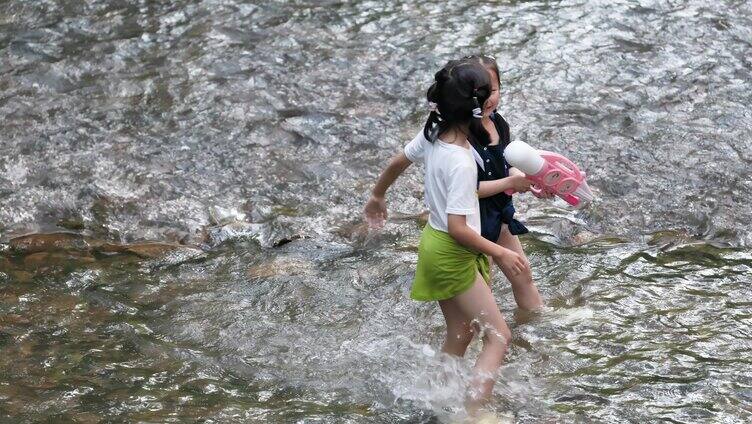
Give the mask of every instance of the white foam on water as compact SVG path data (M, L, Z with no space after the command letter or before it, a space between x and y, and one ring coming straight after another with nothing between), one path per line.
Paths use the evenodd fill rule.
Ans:
M572 308L564 308L544 310L542 313L543 316L548 318L556 324L569 324L580 321L588 320L594 318L594 313L592 309L588 307L576 307Z

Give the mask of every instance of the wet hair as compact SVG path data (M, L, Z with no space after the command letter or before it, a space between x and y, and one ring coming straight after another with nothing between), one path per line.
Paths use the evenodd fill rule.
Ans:
M478 60L461 59L448 62L434 77L435 81L427 91L427 101L435 105L428 118L424 127L424 136L431 142L435 142L439 135L456 125L469 124L469 141L485 146L490 143L490 137L482 124L480 114L477 110L482 110L482 106L490 96L491 92L490 80L487 71Z

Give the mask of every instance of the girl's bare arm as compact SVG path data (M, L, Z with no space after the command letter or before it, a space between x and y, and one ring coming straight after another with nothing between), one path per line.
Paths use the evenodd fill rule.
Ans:
M382 227L387 218L387 211L385 199L385 195L387 190L394 182L412 163L402 151L391 159L390 162L380 175L372 192L372 194L364 209L365 218L370 227L377 228Z

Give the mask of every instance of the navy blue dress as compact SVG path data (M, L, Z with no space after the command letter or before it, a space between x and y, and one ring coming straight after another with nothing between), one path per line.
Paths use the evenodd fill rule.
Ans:
M529 230L521 223L513 218L515 211L512 201L512 197L502 192L492 196L479 199L481 226L481 236L493 242L497 242L502 228L502 224L507 224L512 235L526 234ZM500 137L497 145L483 147L473 143L478 171L478 182L496 180L509 176L509 165L503 157L503 150L511 142L509 125L502 116L495 112L490 116Z

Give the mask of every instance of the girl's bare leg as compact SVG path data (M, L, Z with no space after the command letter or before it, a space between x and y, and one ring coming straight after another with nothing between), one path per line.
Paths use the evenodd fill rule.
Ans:
M506 224L503 226L497 244L514 251L522 256L528 266L526 270L515 276L504 272L505 275L510 282L516 302L519 308L530 311L537 310L543 307L543 302L539 292L533 280L529 263L518 237L510 233Z
M446 322L446 337L442 348L442 352L461 357L463 357L467 348L474 336L475 332L472 323L472 319L468 319L458 307L450 299L439 301L440 306Z
M477 274L475 282L471 288L455 297L441 302L447 305L447 309L459 311L469 322L476 322L481 330L483 345L474 368L474 374L466 403L467 412L472 415L476 414L480 407L490 399L497 372L502 363L511 339L511 333L497 305L490 289L481 276Z

